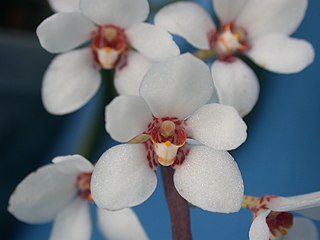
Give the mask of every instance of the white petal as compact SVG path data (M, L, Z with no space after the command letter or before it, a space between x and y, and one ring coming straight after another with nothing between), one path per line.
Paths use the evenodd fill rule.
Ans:
M209 44L208 33L215 30L215 26L210 16L206 10L201 6L195 3L191 2L179 2L170 4L161 9L155 16L154 20L155 24L164 28L170 32L178 35L186 39L189 43L198 48L203 49L208 49L210 48Z
M271 34L265 36L254 39L252 43L252 47L247 54L250 57L259 65L263 68L274 72L281 73L294 73L298 72L302 70L312 63L314 59L314 50L311 44L304 40L296 39L292 38L279 34Z
M83 14L74 12L68 13L57 13L49 17L42 22L38 27L36 31L38 37L40 42L41 46L51 53L58 53L67 51L79 46L90 39L91 33L95 28L94 24L87 18Z
M300 240L304 239L309 240L318 240L318 233L316 225L311 221L307 219L303 218L299 218L295 217L293 226L289 230L287 234L283 238L283 240Z
M112 101L106 108L105 119L106 117L106 131L110 134L112 138L120 142L124 142L128 141L147 130L149 124L152 120L152 114L148 106L142 97L134 96L119 96Z
M30 174L19 184L10 198L9 203L8 210L18 219L25 222L34 224L47 222L51 221L62 208L75 196L76 192L75 184L76 178L76 174L72 173L68 174L64 172L61 172L59 167L56 166L59 164L51 164L40 168L37 171Z
M79 6L79 0L48 0L49 4L54 11L57 12L78 12L80 11Z
M268 226L266 222L266 218L269 214L272 211L268 210L267 211L261 212L254 220L250 228L249 235L249 239L252 240L269 240L270 234L270 232Z
M285 211L292 211L306 209L320 206L320 191L318 192L317 192L306 194L289 197L278 197L271 200L268 205L269 208L274 211L280 211L278 212Z
M125 28L129 27L137 23L145 21L149 13L149 5L147 0L93 0L80 0L80 8L84 14L86 14L91 20L100 25L113 24Z
M45 107L48 112L59 115L72 112L78 109L88 102L91 97L96 93L100 85L100 71L93 66L93 61L90 49L81 49L58 55L50 64L45 74L42 86L42 100Z
M80 155L70 155L68 156L61 156L57 157L52 160L53 163L56 164L56 167L58 170L67 174L75 174L92 172L93 170L93 165L86 159Z
M134 211L129 208L124 209L117 211L110 211L103 209L97 208L98 214L98 221L99 227L105 238L109 240L130 240L134 238L135 239L143 240L147 240L148 238L139 220Z
M216 61L213 64L211 69L215 86L219 97L219 103L232 106L237 109L239 113L242 117L248 114L252 109L255 105L258 99L259 93L259 83L254 71L239 59L237 57L234 62L230 62Z
M311 208L295 211L298 213L302 215L312 219L317 220L319 221L320 219L320 207L313 207L315 208Z
M211 74L209 68L205 63L188 53L175 57L173 57L165 61L153 65L146 75L140 87L140 95L145 99L154 115L158 117L176 117L183 120L198 108L206 103L210 98L213 91L213 84Z
M234 108L229 106L218 104L207 104L202 107L195 112L187 121L187 135L192 138L199 141L203 144L218 150L231 150L236 148L242 144L246 139L247 135L246 130L247 130L247 126Z
M118 210L123 208L135 206L143 202L154 192L157 182L157 178L153 169L149 167L145 148L143 144L136 144L132 145L126 144L121 144L110 149L102 155L96 165L92 176L91 185L91 190L94 200L98 207L99 207L111 210Z
M224 151L217 151L205 146L192 146L189 154L183 164L175 167L174 182L176 188L180 195L192 204L208 211L226 213L235 212L240 209L244 190L241 174L236 163L230 154Z
M236 17L240 14L243 8L246 4L249 1L247 0L236 0L238 1L230 0L214 0L212 1L214 8L215 12L219 18L223 25L224 24L234 21Z
M51 233L50 240L86 240L90 239L92 229L90 215L89 207L88 203L80 198L77 198L73 201L62 210L59 213L55 219L54 225Z
M152 62L142 55L134 51L129 51L126 56L126 62L125 66L117 66L114 79L114 84L117 91L120 95L132 95L139 96L139 91L140 85L144 76L151 66Z
M176 56L180 54L179 48L173 40L171 35L167 31L160 27L147 23L137 23L125 31L129 44L133 47L139 52L151 60L158 61L164 60L169 57Z
M307 0L270 0L266 1L256 0L250 0L244 7L240 15L236 21L237 25L244 28L251 38L271 33L281 33L287 35L293 34L297 28L300 24L305 14L308 2Z

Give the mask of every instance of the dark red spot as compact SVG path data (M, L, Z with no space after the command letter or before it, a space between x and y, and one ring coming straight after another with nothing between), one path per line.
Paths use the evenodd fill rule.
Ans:
M92 196L91 194L90 185L92 173L91 172L89 173L82 173L77 176L76 182L76 186L78 190L78 195L82 198L90 202L93 202Z

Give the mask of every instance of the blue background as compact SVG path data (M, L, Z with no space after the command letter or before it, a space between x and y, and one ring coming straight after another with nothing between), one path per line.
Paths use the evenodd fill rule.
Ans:
M258 196L268 194L287 196L306 193L320 190L320 159L319 155L320 141L320 91L319 50L320 34L318 25L320 21L320 1L311 0L304 20L293 36L311 42L317 54L313 64L300 73L289 75L274 74L260 69L259 74L261 90L259 101L254 109L245 119L248 126L248 139L240 148L232 152L241 170L245 185L245 194ZM2 90L0 92L2 119L0 123L1 145L6 154L3 160L1 185L5 182L6 193L2 195L1 202L2 210L15 186L31 171L50 161L54 156L74 153L80 139L84 136L88 125L101 96L101 91L92 101L79 111L64 117L49 116L42 107L40 97L41 78L52 56L40 48L35 35L1 31L0 81ZM191 209L192 230L194 239L247 239L251 220L251 212L242 209L239 213L229 214L210 213L199 209ZM156 191L144 204L134 208L151 239L170 239L171 234L169 217L163 192L163 188L158 170L159 179ZM52 224L38 225L20 224L6 213L5 224L10 223L11 231L10 239L48 239ZM115 143L105 140L95 155L95 161L102 152ZM211 0L199 1L213 15ZM188 45L179 38L183 50L188 50ZM96 228L92 238L102 239ZM152 4L163 4L164 1L151 1Z

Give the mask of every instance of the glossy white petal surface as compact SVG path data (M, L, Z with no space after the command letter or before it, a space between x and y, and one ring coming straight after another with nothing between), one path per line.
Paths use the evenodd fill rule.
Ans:
M147 0L86 0L80 0L80 7L81 11L97 24L100 25L113 24L120 27L125 28L129 27L137 23L145 21L149 13L149 5Z
M74 111L78 109L88 102L91 97L96 93L100 85L100 75L99 70L93 66L93 61L91 51L90 49L81 49L62 54L55 57L49 66L45 74L42 85L42 99L44 106L48 112L58 115L66 114Z
M213 64L211 69L215 86L219 97L219 103L232 106L238 110L239 114L243 117L249 113L255 105L258 99L259 93L259 83L257 77L251 68L239 59L237 57L234 62L230 62L216 61Z
M318 207L320 206L320 192L315 192L313 193L312 193L300 195L289 197L278 197L271 200L268 205L269 208L274 211L292 211L305 209L309 208Z
M208 13L203 7L195 3L191 2L180 2L170 4L162 8L155 16L154 20L155 24L164 28L170 32L178 35L184 38L192 45L200 49L209 49L208 33L215 30L215 26L210 15Z
M180 54L179 48L173 40L171 35L167 31L160 27L147 23L138 23L129 28L125 31L129 44L139 52L151 60L157 61L161 61L169 57L176 56Z
M241 174L236 163L230 154L224 151L217 151L205 146L192 146L189 154L186 158L182 165L175 166L174 181L175 186L180 195L193 205L209 211L227 213L239 211L241 205L244 189Z
M215 13L216 13L223 25L224 24L225 24L233 21L241 12L248 1L249 0L235 0L237 1L231 0L212 0L213 5Z
M151 66L152 62L145 57L139 53L135 51L128 51L127 53L125 66L117 66L115 73L114 82L115 87L119 95L132 95L139 96L139 91L140 85L144 76Z
M142 97L135 96L119 96L112 101L106 108L105 116L106 120L106 129L113 139L120 142L124 142L128 141L147 130L149 124L152 120L152 114L148 106Z
M48 2L52 9L53 10L56 12L78 12L80 11L79 6L79 0L48 0Z
M83 14L75 12L64 13L60 12L62 13L57 13L45 19L38 27L36 32L40 42L41 46L48 51L52 53L58 53L67 51L79 46L90 39L91 33L95 28L94 24L86 17Z
M243 8L243 10L239 16L236 20L236 24L241 27L245 29L251 39L256 37L265 35L271 33L281 33L287 35L289 35L296 31L297 28L300 24L305 14L308 2L307 0L270 0L266 1L256 0L249 0L247 4Z
M261 212L253 221L250 228L249 233L249 239L252 240L269 240L270 234L268 226L266 222L266 218L271 211L269 210L264 211L266 212Z
M303 240L301 239L310 240L318 240L318 233L316 225L311 221L305 218L299 218L295 217L293 226L289 230L287 234L283 238L283 240Z
M246 139L247 135L246 130L247 130L247 126L234 108L229 106L218 104L207 104L200 108L188 118L187 123L187 135L203 144L218 150L231 150L236 148L242 144Z
M314 59L314 50L311 44L304 40L296 39L288 37L284 35L278 34L270 34L265 36L254 39L252 43L252 48L246 53L250 58L263 68L274 72L281 73L294 73L298 72L302 70L312 63Z
M53 164L47 165L28 175L17 187L11 196L9 202L8 211L14 215L18 219L24 222L34 224L50 222L64 206L69 203L76 193L75 183L77 174L73 173L66 173L59 168L68 163L62 163L60 164Z
M176 117L180 119L184 119L198 108L208 102L212 94L213 88L213 84L211 74L209 68L205 63L188 53L175 57L173 57L165 61L153 65L147 73L141 84L140 90L140 94L147 102L153 114L157 117Z
M55 219L53 226L52 232L51 233L50 240L86 240L90 239L92 229L91 222L89 207L88 203L80 198L76 198L76 199L59 212L59 213Z
M298 213L302 215L312 219L317 220L319 221L320 219L320 207L316 207L312 208L304 209L296 211Z
M105 209L101 209L97 208L98 220L99 228L105 238L109 240L130 240L132 239L147 240L148 238L136 214L130 208L126 208L118 211L109 211Z
M157 178L154 170L149 167L145 147L143 144L121 144L110 149L102 155L96 165L92 176L91 185L91 190L94 200L98 207L110 210L117 210L138 205L145 201L154 192L157 182Z

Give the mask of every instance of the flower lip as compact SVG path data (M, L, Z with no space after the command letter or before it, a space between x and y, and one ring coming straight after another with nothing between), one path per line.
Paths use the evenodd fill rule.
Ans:
M267 215L266 222L267 224L271 234L270 238L273 239L277 239L287 234L288 230L293 226L293 214L292 214L288 212L275 212L271 211L268 216Z
M111 69L115 67L119 62L122 55L127 49L127 39L123 29L114 25L105 25L103 26L99 26L92 34L92 40L91 47L94 57L94 59L99 66L105 69Z
M244 29L237 26L233 22L222 25L218 31L213 30L208 33L208 39L211 47L215 52L219 58L219 59L224 61L228 61L233 59L234 55L245 52L250 48L249 42L247 40L247 34Z
M279 196L267 195L261 197L245 196L243 199L243 207L251 209L253 215L253 219L255 219L262 214L267 214L265 220L269 230L269 239L271 240L280 239L287 234L289 230L293 225L293 214L286 211L273 211L269 204L276 199L279 199ZM268 211L268 213L265 212Z

